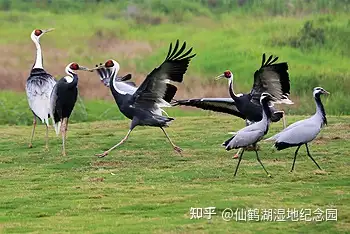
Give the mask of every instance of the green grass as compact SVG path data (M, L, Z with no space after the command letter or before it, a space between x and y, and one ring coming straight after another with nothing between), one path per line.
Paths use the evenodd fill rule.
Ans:
M132 133L128 142L103 159L96 158L93 154L102 152L122 138L128 129L129 121L124 120L73 124L69 125L67 149L68 157L61 157L61 141L50 131L50 149L47 153L44 148L44 127L38 125L33 149L27 149L31 126L0 126L0 176L2 182L0 186L0 233L61 233L65 232L78 233L255 233L345 233L350 231L350 205L349 172L350 132L349 117L329 117L329 124L311 145L310 150L315 159L325 171L319 171L306 155L305 148L300 149L294 173L289 173L295 148L277 152L271 152L271 143L261 142L260 157L268 171L272 174L272 178L268 178L256 160L254 152L246 152L237 175L234 179L233 174L237 161L231 158L235 151L227 152L219 145L230 136L226 132L239 130L244 125L243 121L224 115L207 117L178 117L166 131L177 144L184 149L183 158L174 152L159 129L138 127ZM224 222L218 214L210 222L205 219L191 220L189 212L191 207L207 207L214 206L219 214L227 207L234 210L238 208L279 209L295 208L299 209L338 208L338 221L318 222ZM281 130L281 123L272 125L268 136ZM306 116L288 116L289 124Z

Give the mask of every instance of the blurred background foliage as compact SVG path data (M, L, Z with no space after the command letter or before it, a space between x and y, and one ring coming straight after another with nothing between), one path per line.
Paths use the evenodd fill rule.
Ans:
M279 61L288 61L291 81L291 97L296 105L281 107L290 114L310 114L314 112L314 103L312 97L312 87L321 86L333 93L324 100L327 113L333 115L350 114L350 105L348 105L350 85L350 0L263 0L173 0L94 0L76 1L62 0L58 1L48 0L0 0L0 52L2 53L0 73L0 124L30 124L32 119L24 93L25 82L35 58L35 48L29 36L33 29L55 27L56 31L46 35L41 40L44 56L44 63L46 70L58 78L63 77L65 65L74 60L88 67L111 58L118 60L121 64L120 74L132 73L138 85L149 72L163 61L170 43L177 39L186 40L189 46L193 46L197 55L191 63L185 79L185 84L180 87L176 98L209 97L228 97L227 82L216 82L212 78L227 69L231 69L235 76L235 91L240 92L249 92L253 81L253 73L260 67L262 53L273 54L279 57ZM79 88L82 99L75 109L72 121L87 121L123 118L118 111L107 88L102 85L94 74L81 74ZM176 116L197 114L208 115L212 113L191 109L181 110L174 107L170 112Z

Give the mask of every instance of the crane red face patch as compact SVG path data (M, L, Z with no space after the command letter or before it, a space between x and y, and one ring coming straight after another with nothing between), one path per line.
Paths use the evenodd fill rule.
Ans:
M78 70L79 69L79 65L76 63L72 63L70 66L71 69L74 70Z
M36 29L34 33L36 36L40 36L42 34L42 30L38 29Z
M105 63L105 67L109 67L107 68L112 67L114 66L114 64L112 60L109 60Z
M228 70L227 69L224 73L224 76L227 78L231 78L231 72Z

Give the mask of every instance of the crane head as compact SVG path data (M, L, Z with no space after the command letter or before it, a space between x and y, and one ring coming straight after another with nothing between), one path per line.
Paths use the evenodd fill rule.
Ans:
M92 70L83 66L81 66L77 63L73 62L67 65L65 70L67 74L76 74L76 71L80 70L85 71L90 71Z
M215 80L218 80L222 78L224 78L229 79L233 77L233 75L231 71L230 70L226 70L223 74L221 74L215 78L217 79Z
M101 81L105 86L109 87L110 79L115 77L115 82L122 81L124 80L119 77L117 77L117 74L120 68L120 67L119 63L112 59L108 59L104 64L100 63L100 65L96 65L96 67L89 70L92 71L97 70L97 72Z
M326 94L329 95L330 93L321 87L315 87L313 91L313 96L315 97L318 93L318 95L322 94Z
M40 37L46 33L54 30L54 28L50 28L48 29L43 30L41 29L36 29L32 31L31 35L31 39L34 41L39 41Z

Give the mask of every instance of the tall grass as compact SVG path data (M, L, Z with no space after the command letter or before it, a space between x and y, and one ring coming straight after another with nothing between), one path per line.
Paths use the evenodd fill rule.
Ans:
M293 114L310 114L315 110L312 96L312 88L320 85L332 93L326 101L326 111L330 114L349 114L350 110L346 103L350 96L349 68L350 60L349 48L350 22L348 15L350 1L327 1L323 0L309 1L294 0L286 1L269 1L246 0L235 1L215 0L171 1L149 0L119 1L29 1L11 1L0 0L0 30L0 48L3 52L0 89L9 89L25 83L26 77L20 74L27 74L33 61L34 53L29 36L32 29L54 27L58 30L43 39L45 66L56 76L62 76L64 66L70 61L77 61L88 66L92 66L109 58L117 59L121 64L121 73L131 72L136 75L138 83L153 69L163 61L169 43L178 39L187 41L197 55L190 64L185 80L185 85L180 89L191 90L190 97L215 96L227 96L226 82L214 83L223 89L213 89L212 93L204 92L214 86L213 77L227 69L232 69L235 79L235 89L239 92L249 92L252 85L254 72L260 67L262 53L278 55L280 61L288 61L291 81L291 97L296 104L284 109ZM106 87L94 85L89 79L81 80L80 86L87 108L88 117L73 117L73 119L85 121L98 119L104 108L114 106L113 102L89 101L89 93L101 93ZM7 92L0 95L0 100L2 107L6 102L7 113L12 111L11 119L0 121L4 123L31 123L31 112L22 115L17 113L18 103L9 100L18 98ZM130 49L123 48L102 50L96 46L96 41L106 48L129 41L135 43L128 45ZM145 43L151 47L151 52L140 52L132 48L138 43ZM104 103L98 111L93 107L96 102ZM27 105L24 96L19 95L24 99L21 109Z

